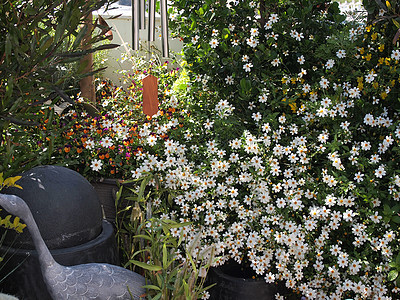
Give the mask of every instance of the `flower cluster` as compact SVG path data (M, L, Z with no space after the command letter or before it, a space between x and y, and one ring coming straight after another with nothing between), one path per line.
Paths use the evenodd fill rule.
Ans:
M77 104L68 106L50 123L46 120L47 126L46 131L52 138L48 136L40 143L45 152L51 151L51 147L48 147L49 141L55 146L53 152L49 154L52 163L57 162L76 170L89 179L110 178L130 178L131 170L136 168L137 164L136 156L153 147L158 139L162 140L168 138L169 132L178 127L181 112L178 108L178 102L170 97L170 90L178 75L178 70L168 67L168 62L160 64L155 60L146 63L143 58L137 58L135 62L136 71L132 74L126 73L124 77L126 88L114 86L108 79L97 82L97 104L87 104L82 99L78 99ZM142 109L142 79L150 73L158 77L159 97L160 104L158 113L151 117L144 115Z
M283 281L287 287L311 299L389 299L400 290L386 280L390 263L399 251L398 236L400 188L399 154L400 132L398 91L400 50L384 37L387 24L369 25L345 22L336 5L329 6L326 1L302 1L299 9L271 4L270 10L259 7L257 1L228 1L229 5L202 3L191 4L175 0L174 4L181 16L177 21L178 31L186 42L184 51L191 79L186 96L190 115L184 121L183 126L157 145L165 149L161 156L148 151L138 156L141 164L132 174L138 179L144 170L156 173L162 178L162 185L177 194L172 205L155 198L153 205L167 208L164 216L177 219L181 222L190 221L194 224L173 232L177 236L182 233L188 243L201 231L204 249L211 244L216 245L219 265L230 259L248 262L257 274L270 283ZM227 25L210 15L224 16L233 23ZM198 18L197 27L192 18Z

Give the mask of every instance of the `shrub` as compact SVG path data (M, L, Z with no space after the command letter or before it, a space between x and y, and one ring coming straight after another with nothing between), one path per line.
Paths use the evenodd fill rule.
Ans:
M3 37L0 43L0 150L2 154L0 162L0 171L14 175L16 173L40 163L37 156L34 152L36 139L40 133L36 132L34 137L32 130L28 134L25 130L38 125L42 116L41 112L45 107L47 118L52 119L54 112L51 108L57 102L72 101L69 96L70 82L74 79L77 83L81 77L88 76L83 71L86 65L82 63L76 72L67 72L67 67L77 62L87 53L116 46L111 44L99 46L84 50L81 42L88 30L88 26L83 23L90 13L107 4L108 0L92 1L81 0L71 1L50 1L46 0L36 1L7 0L2 2L0 9L0 31ZM94 45L107 38L103 33L109 29L105 26L99 25L94 27L100 30L93 33L92 38L84 46Z
M383 23L345 22L336 4L329 1L197 1L175 0L175 28L185 43L184 50L188 80L188 91L181 89L174 92L176 97L186 104L189 113L182 126L156 145L164 148L164 155L155 156L155 151L142 154L143 162L135 173L138 178L143 169L159 175L162 186L178 194L171 204L160 199L151 201L154 207L167 207L165 216L181 222L193 221L193 225L176 232L177 237L183 232L188 242L201 231L202 245L199 252L210 245L216 245L216 255L221 255L220 264L231 258L241 262L245 261L268 282L283 281L287 287L312 299L330 298L391 299L399 290L388 275L392 261L398 252L400 182L398 161L400 136L399 111L399 69L400 51L397 43L391 43L393 36L388 36L396 22L384 22L389 10L380 11Z

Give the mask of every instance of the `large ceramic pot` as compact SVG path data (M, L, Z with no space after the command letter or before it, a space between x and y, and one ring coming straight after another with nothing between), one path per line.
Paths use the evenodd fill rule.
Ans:
M254 299L271 300L275 299L275 295L278 291L278 287L277 284L267 284L264 279L254 276L256 275L251 268L240 265L233 261L229 261L222 266L215 268L211 268L208 275L207 282L209 284L217 284L212 288L210 290L210 299L215 300L241 300Z
M74 265L91 262L104 262L114 264L119 264L118 253L112 224L103 219L101 207L94 189L86 179L76 172L63 167L55 166L39 166L21 174L22 178L17 182L23 189L12 188L6 189L2 193L18 195L27 203L38 226L41 235L56 261L63 265ZM8 231L0 249L0 256L4 256L5 260L0 269L0 278L5 278L0 284L0 291L16 295L21 299L30 300L51 300L42 276L38 259L38 255L28 230L21 234L17 234L12 231ZM0 227L0 236L4 233Z

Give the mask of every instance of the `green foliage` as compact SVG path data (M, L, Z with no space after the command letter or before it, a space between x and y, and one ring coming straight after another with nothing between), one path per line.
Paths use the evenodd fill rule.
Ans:
M40 111L48 107L46 113L50 117L55 113L51 109L52 105L58 101L72 101L65 90L70 88L69 83L73 80L77 81L88 74L83 74L84 64L74 73L64 71L69 65L79 61L85 54L108 48L115 47L115 45L103 45L87 49L86 47L106 39L103 33L104 26L97 25L101 29L92 32L92 38L83 46L81 42L88 31L88 26L84 24L85 19L94 11L106 4L109 0L91 1L82 0L66 1L50 1L46 0L32 1L7 0L1 2L0 11L0 32L4 38L0 42L0 148L2 152L0 166L0 171L14 173L40 162L32 153L30 146L36 142L26 135L25 129L39 124L41 116Z
M183 230L179 236L171 234L171 230L181 228L190 224L178 223L170 220L162 219L152 219L140 225L139 229L143 234L136 235L135 238L143 239L146 247L134 253L134 259L130 260L128 264L133 264L145 270L145 276L148 280L146 287L148 291L148 299L199 299L204 291L211 287L203 288L205 276L214 258L214 251L212 247L206 251L197 256L197 261L193 261L193 253L198 245L200 237L195 238L192 243L183 249L184 253L180 254L182 247L182 240Z
M143 272L148 281L146 286L148 299L197 299L201 297L202 293L210 287L203 288L206 274L214 258L214 250L212 246L197 256L196 262L193 258L193 253L198 250L199 236L190 245L182 244L184 232L176 234L180 230L191 223L179 223L166 219L150 218L153 213L158 215L158 210L151 202L165 197L165 192L157 188L155 192L147 187L150 181L157 180L150 172L148 175L136 180L125 181L121 185L116 198L117 218L116 222L117 232L117 239L121 255L122 262L125 267L138 272ZM135 183L140 183L138 189L131 187Z

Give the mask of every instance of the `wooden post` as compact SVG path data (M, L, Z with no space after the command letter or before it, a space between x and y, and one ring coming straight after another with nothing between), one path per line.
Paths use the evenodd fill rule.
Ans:
M94 83L94 77L92 74L91 76L87 76L80 80L80 84L81 96L85 99L91 102L96 102L96 99ZM93 17L91 12L85 21L88 27L87 35L82 39L82 44L84 49L90 49L90 41L92 37L91 35L93 28ZM82 73L87 73L92 71L93 63L93 55L91 52L81 59L80 64L87 64Z

